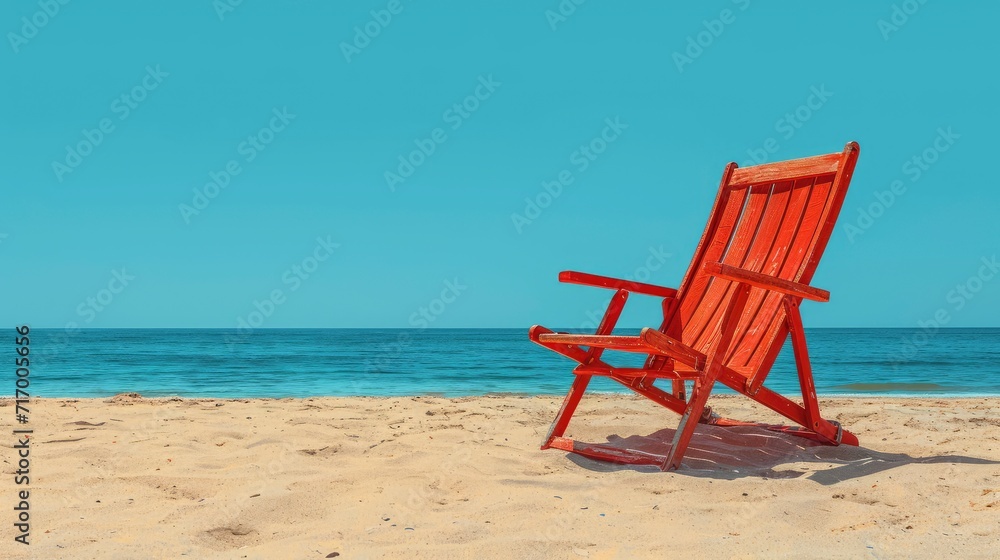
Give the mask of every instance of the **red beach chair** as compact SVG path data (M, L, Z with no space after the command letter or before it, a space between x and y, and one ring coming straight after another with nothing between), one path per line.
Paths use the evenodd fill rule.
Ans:
M859 144L850 142L843 152L742 168L733 163L727 164L708 224L678 290L571 271L559 273L559 281L616 290L595 335L557 333L536 324L529 331L530 340L577 362L571 387L541 447L555 448L597 459L632 464L656 464L663 470L679 468L697 423L728 426L749 424L718 417L705 404L717 381L781 414L802 427L764 426L836 445L859 445L856 436L820 415L799 307L802 300L829 301L829 292L808 285L834 228L859 155ZM631 451L607 445L576 442L562 436L592 376L606 376L682 416L668 453L664 456ZM630 292L662 298L663 321L658 329L644 328L637 337L611 334ZM762 386L788 334L791 338L803 400L800 404ZM642 368L615 367L601 359L605 349L647 354ZM669 391L654 385L659 378L671 380ZM694 386L688 399L684 383L689 380Z

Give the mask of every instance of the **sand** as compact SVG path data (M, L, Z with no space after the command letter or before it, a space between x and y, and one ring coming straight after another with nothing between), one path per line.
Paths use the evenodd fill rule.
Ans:
M260 400L118 398L34 401L30 406L30 546L14 543L16 494L13 426L14 408L9 398L0 402L0 426L10 442L4 444L0 557L5 558L591 558L595 559L664 558L683 553L694 558L989 558L1000 548L1000 399L825 399L823 410L859 435L863 448L818 446L800 438L752 429L747 433L700 425L683 471L664 473L645 467L621 467L537 447L561 401L554 397L398 398L335 398ZM669 439L678 417L645 401L629 397L599 395L586 397L567 434L594 443L639 434L628 445L657 447ZM745 399L721 397L713 400L716 409L731 417L778 420Z

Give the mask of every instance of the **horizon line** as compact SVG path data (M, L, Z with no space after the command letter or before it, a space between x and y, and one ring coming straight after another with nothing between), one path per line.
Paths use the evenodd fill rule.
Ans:
M248 334L258 331L305 330L385 330L418 331L432 330L436 331L459 330L526 330L530 327L265 327L250 329ZM240 331L239 327L87 327L70 329L65 327L50 327L46 326L36 327L26 324L31 330L62 330L71 332L84 331L117 330L201 330ZM843 326L839 327L804 327L808 330L930 330L922 327L876 326ZM960 326L958 327L937 327L933 332L944 331L978 329L1000 329L1000 326ZM570 327L561 327L557 329L566 331L593 330ZM617 327L623 330L648 328L639 326Z

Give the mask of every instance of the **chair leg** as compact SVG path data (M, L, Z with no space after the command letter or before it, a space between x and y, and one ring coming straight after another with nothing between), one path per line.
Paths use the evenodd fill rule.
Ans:
M683 380L678 379L672 381L672 392L673 396L682 401L686 401L686 391L685 386Z
M822 418L819 407L805 335L798 306L787 297L783 301L786 311L786 318L791 338L793 350L803 401L803 408L805 412L805 420L804 427L813 431L834 445L839 445L843 440L844 432L839 424ZM848 433L848 442L855 436Z
M668 456L661 467L663 471L679 468L684 455L701 417L715 381L715 376L706 376L705 380L700 380L695 383L691 398L683 415L674 436Z
M791 339L794 357L806 414L807 428L815 430L819 425L820 416L805 335L797 305L788 298L784 298L783 302L786 312L786 319Z
M720 373L720 369L749 297L750 285L742 283L736 286L724 314L718 341L715 344L702 377L695 382L691 397L674 437L669 453L661 468L663 470L676 469L680 467L681 461L696 427L702 417L707 400Z
M568 392L558 413L541 445L541 449L548 449L553 439L558 437L562 437L587 387L592 376L590 375L581 374L577 375Z
M542 444L541 449L548 449L553 439L558 437L562 437L574 412L586 389L592 376L585 374L576 374L576 377L545 439ZM628 298L628 292L620 288L612 297L600 324L595 334L602 335L610 334L613 330ZM581 364L589 365L600 358L604 350L598 347L594 347L589 349Z

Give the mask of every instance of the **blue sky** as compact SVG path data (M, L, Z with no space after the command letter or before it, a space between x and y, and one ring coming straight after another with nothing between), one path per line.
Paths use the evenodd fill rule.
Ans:
M847 140L859 141L863 152L841 218L813 284L833 292L831 303L804 306L807 326L913 326L939 315L951 326L998 326L1000 283L986 264L1000 251L1000 192L993 177L998 121L995 63L997 6L977 3L975 11L940 1L811 3L715 0L678 7L666 2L451 1L265 2L88 3L6 2L0 10L2 86L0 253L3 322L49 327L233 327L249 319L259 327L473 327L582 326L610 293L556 282L558 270L573 269L614 276L640 276L662 285L677 286L704 226L724 164L763 156L772 161L841 150ZM657 302L635 297L622 322L633 327L657 323ZM549 203L537 213L525 199Z

